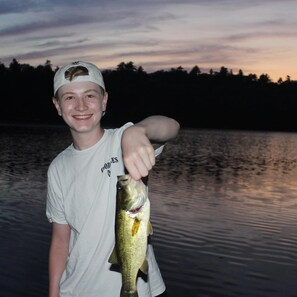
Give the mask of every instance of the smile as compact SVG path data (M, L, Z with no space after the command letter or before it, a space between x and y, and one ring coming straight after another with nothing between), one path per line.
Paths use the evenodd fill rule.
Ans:
M73 119L74 118L77 120L87 120L91 118L92 116L92 114L87 114L85 115L73 115Z

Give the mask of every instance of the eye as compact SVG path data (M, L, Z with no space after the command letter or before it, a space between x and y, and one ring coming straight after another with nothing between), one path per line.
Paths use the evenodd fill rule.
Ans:
M74 96L67 96L63 98L65 99L63 100L67 100L66 101L74 99Z
M88 91L85 95L85 98L90 99L94 99L98 98L98 94L96 92L92 91L89 92Z

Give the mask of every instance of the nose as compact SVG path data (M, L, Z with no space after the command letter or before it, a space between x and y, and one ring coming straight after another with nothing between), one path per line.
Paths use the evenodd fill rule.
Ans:
M78 97L77 99L76 106L76 110L81 111L83 111L87 109L88 107L83 97Z

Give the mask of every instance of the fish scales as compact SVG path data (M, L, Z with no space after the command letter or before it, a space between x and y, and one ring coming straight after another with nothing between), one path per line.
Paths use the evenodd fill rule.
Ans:
M136 283L139 270L146 274L148 273L148 266L146 257L147 253L147 249L148 235L152 233L151 225L149 221L150 215L150 202L148 198L148 193L147 188L141 180L137 181L133 180L129 175L118 176L117 191L117 203L115 228L116 238L116 242L114 250L108 262L119 265L122 276L122 286L120 296L123 297L136 297L138 296Z

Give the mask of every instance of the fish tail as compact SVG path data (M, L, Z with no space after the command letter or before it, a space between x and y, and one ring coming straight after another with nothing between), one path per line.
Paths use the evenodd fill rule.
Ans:
M129 291L123 290L123 287L121 290L120 297L139 297L137 291Z

